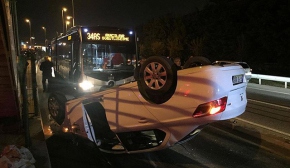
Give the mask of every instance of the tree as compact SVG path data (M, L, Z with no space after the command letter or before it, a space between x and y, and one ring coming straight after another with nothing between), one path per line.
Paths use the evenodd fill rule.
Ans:
M203 56L203 50L204 42L204 38L197 38L195 39L194 39L190 42L189 47L192 52L192 55L195 56Z
M152 43L151 48L152 46L152 51L153 55L158 55L163 56L165 52L165 47L164 43L163 43L159 41L156 41Z
M181 18L177 18L172 21L174 25L170 26L168 37L167 40L167 48L169 55L171 58L178 57L182 58L183 56L184 45L186 40L186 29L184 23L183 23Z
M178 38L173 38L175 39L168 39L167 46L168 51L169 49L169 56L172 58L178 57L182 57L182 55L181 51L183 50L183 46L180 42Z

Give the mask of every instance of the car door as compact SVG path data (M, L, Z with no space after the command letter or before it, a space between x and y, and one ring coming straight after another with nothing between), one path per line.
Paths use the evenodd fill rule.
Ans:
M105 110L107 122L110 128L118 137L127 150L131 152L136 152L141 150L146 151L154 150L152 148L157 148L165 146L170 136L170 131L165 127L148 111L146 106L140 101L141 100L137 97L142 95L135 95L133 91L138 91L135 81L130 84L128 84L121 86L112 88L106 91L107 93L98 98L98 99L103 106ZM88 138L97 143L92 125L92 123L86 113L83 113L83 117L86 131Z

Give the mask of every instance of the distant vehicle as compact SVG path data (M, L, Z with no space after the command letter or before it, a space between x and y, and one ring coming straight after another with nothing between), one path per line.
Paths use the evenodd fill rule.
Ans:
M252 70L249 65L245 62L241 62L229 61L216 61L212 64L218 64L222 65L227 64L238 64L243 67L245 72L245 76L247 80L248 83L250 79L251 79L252 75Z
M82 26L75 26L68 30L67 33L52 40L51 47L51 57L54 64L56 73L66 81L69 87L70 86L78 92L83 93L94 92L99 90L101 86L106 85L112 86L126 83L126 82L134 80L134 66L132 63L135 58L136 52L135 34L132 30L112 27L96 26L92 27ZM127 64L128 60L130 60L130 64Z
M31 56L33 52L34 54L34 51L30 49L26 49L28 50L22 50L20 51L20 55L24 56L27 60L31 60Z
M225 66L217 64L212 65L207 59L196 57L192 58L186 65L196 65L194 66L188 66L184 69L177 71L175 64L166 57L157 56L153 56L146 59L137 73L137 77L136 81L121 85L112 87L106 90L87 95L77 98L71 98L67 95L52 93L48 99L48 107L50 115L59 125L63 132L69 132L89 139L97 145L101 151L111 153L135 153L155 151L167 148L174 145L183 143L191 139L201 131L207 124L221 120L227 120L241 115L245 110L247 104L246 89L247 83L245 79L244 71L242 67L236 64L229 64Z

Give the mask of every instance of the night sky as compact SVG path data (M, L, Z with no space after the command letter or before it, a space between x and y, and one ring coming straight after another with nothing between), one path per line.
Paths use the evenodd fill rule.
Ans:
M199 8L200 10L208 0L73 0L74 4L75 25L92 25L113 26L118 27L133 28L153 18L159 17L169 13L179 14L187 14ZM42 27L46 27L46 36L49 41L56 35L56 32L62 32L62 8L65 7L69 10L64 14L67 15L72 16L72 0L18 0L16 4L17 8L18 24L20 41L29 41L29 24L24 20L28 18L31 22L31 26L32 36L34 36L37 43L44 42L45 36Z

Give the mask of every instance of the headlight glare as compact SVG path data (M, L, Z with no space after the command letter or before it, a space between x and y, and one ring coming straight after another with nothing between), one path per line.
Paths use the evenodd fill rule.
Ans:
M88 90L92 88L93 88L94 85L90 82L88 81L84 81L81 83L79 83L79 86L84 90Z

